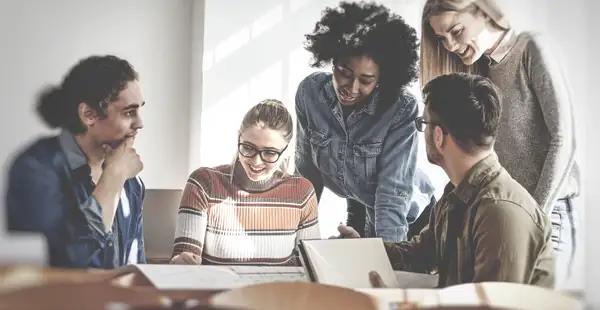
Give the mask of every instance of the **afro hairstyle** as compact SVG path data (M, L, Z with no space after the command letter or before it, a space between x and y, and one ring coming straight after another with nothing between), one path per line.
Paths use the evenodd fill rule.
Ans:
M402 17L391 12L387 7L371 2L344 2L334 8L328 7L322 12L322 17L316 24L312 33L305 35L305 49L312 54L311 67L320 68L344 58L365 55L373 59L380 68L380 75L379 88L382 95L387 95L393 102L408 85L418 79L418 42L416 30L405 22Z

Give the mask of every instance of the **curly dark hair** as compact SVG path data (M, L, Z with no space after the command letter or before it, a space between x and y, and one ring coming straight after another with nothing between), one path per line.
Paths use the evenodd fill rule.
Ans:
M371 2L361 2L357 3L347 2L341 2L339 6L335 8L328 7L323 12L321 20L317 22L312 33L305 35L305 49L312 53L312 67L321 68L330 63L334 63L342 58L365 55L370 57L380 66L380 92L386 95L395 102L401 91L411 83L417 80L418 72L418 41L415 29L406 23L402 17L390 11L387 7Z
M127 83L138 79L138 74L130 63L113 55L91 56L81 60L68 72L60 86L51 86L44 90L38 98L37 109L38 113L48 126L52 128L60 127L66 129L75 134L81 133L86 130L79 117L78 110L79 103L85 103L98 112L100 116L106 116L106 109L108 104L117 100L119 93L126 88Z

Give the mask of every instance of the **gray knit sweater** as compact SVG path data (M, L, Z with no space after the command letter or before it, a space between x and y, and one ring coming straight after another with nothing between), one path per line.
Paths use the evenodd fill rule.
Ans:
M550 213L556 200L578 192L580 180L577 165L575 161L575 137L573 108L566 81L549 44L542 35L525 32L518 34L512 29L507 34L499 46L490 57L489 77L500 89L502 96L502 114L495 149L501 163L514 179L527 189L546 213Z

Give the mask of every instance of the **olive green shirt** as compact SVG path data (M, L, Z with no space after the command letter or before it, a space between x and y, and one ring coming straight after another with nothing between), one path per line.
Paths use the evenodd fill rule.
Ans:
M551 244L551 225L548 218L525 188L513 179L498 161L497 155L493 153L475 165L456 188L450 182L430 216L429 225L417 236L408 241L400 243L386 243L386 250L394 269L424 273L439 272L439 287L464 283L492 281L513 282L554 288L554 253Z

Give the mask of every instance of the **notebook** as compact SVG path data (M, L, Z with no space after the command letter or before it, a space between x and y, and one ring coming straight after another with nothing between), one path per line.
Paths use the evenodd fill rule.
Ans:
M396 288L400 286L385 250L382 238L355 238L351 239L327 239L301 240L298 247L301 261L306 273L312 282L339 286L356 289L361 288L370 288L369 272L376 271L387 286Z

